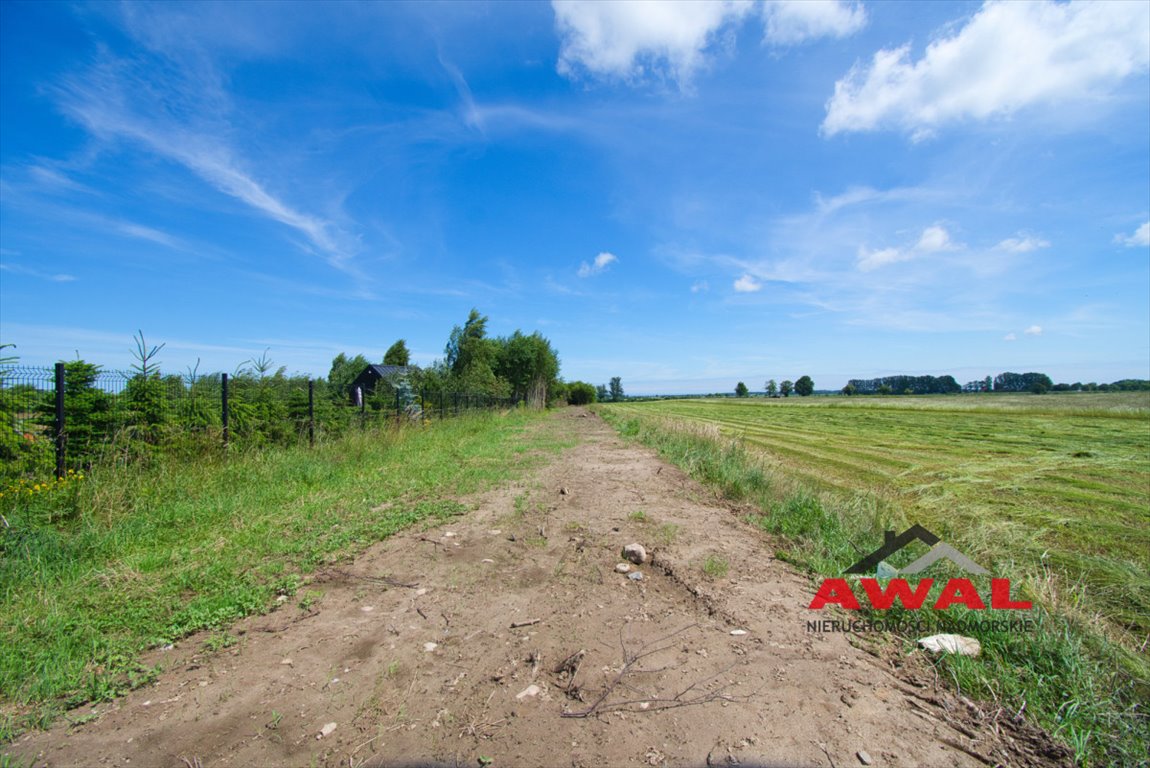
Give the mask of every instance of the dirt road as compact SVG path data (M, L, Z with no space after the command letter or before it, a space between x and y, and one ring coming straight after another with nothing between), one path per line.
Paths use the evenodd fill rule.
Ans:
M169 670L154 684L98 709L99 716L80 725L27 735L13 745L16 755L45 766L293 766L488 765L498 766L705 765L903 766L1058 765L1067 759L1042 736L1000 714L996 719L935 685L932 668L917 654L857 649L844 635L807 633L812 582L772 556L770 542L706 490L643 448L624 443L595 416L569 408L538 427L568 433L577 444L522 481L471 500L474 511L438 529L406 532L374 547L356 561L323 574L302 592L323 591L322 599L296 597L268 615L248 619L230 630L240 641L230 648L208 653L201 635L155 655ZM641 542L654 554L638 581L616 571L624 544Z

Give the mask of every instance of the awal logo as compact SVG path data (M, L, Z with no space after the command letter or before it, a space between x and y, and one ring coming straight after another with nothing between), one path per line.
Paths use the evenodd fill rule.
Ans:
M935 580L928 578L922 579L913 587L899 575L917 575L944 558L964 571L981 576L989 576L990 572L922 526L915 524L899 535L887 530L883 545L861 559L845 571L850 575L876 574L878 578L862 578L858 580L872 608L881 610L890 609L897 602L910 611L920 609L929 595ZM974 584L968 578L950 578L931 608L942 611L954 605L963 605L972 610L983 610L987 607ZM818 610L832 603L851 610L861 610L860 601L845 578L828 578L823 581L809 608ZM996 610L1023 610L1031 608L1031 602L1011 600L1011 583L1009 579L991 578L990 608ZM886 563L885 559L917 540L931 549L906 567L895 568ZM879 578L889 580L885 590L879 582Z

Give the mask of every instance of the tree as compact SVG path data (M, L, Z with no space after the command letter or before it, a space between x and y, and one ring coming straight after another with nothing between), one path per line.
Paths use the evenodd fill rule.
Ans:
M601 384L596 386L596 401L601 402L605 402L609 400L609 394L607 386Z
M97 386L101 370L99 366L78 360L65 363L64 407L66 418L64 435L67 443L67 452L70 459L90 460L99 446L112 435L114 423L113 401L110 395ZM45 399L38 408L39 416L38 420L45 428L46 435L53 441L57 438L56 430L54 400Z
M739 380L735 388L735 392L736 396L740 398L744 398L749 395L749 391L745 383Z
M843 395L849 396L853 396L857 391L855 385L850 382L841 389Z
M610 400L613 402L618 402L624 400L624 393L621 381L621 377L616 376L611 378L609 385L610 395Z
M509 394L508 384L499 380L494 371L500 350L500 342L486 337L486 325L488 318L472 308L464 327L454 326L445 349L445 361L451 372L452 384L456 389L471 392L479 392L496 396L505 396Z
M510 337L498 340L495 347L497 353L494 368L495 374L510 385L512 396L517 400L523 400L533 407L542 408L548 403L547 391L555 386L559 370L559 360L549 341L537 332L526 337L518 330Z
M164 420L165 400L165 386L162 380L156 358L165 345L149 346L146 342L142 331L138 331L138 336L133 338L136 347L132 354L137 361L131 366L135 373L125 387L124 396L131 412L131 420L135 425L138 436L149 441L156 441L159 436L159 428Z
M408 366L410 361L410 353L406 346L404 339L399 339L385 353L383 360L383 365Z
M765 389L768 397L776 397L778 393L778 387L774 379L769 379L765 385Z
M794 391L799 395L804 397L812 394L814 389L814 384L812 379L808 376L804 375L794 383Z
M876 392L880 395L889 395L893 392L890 386L886 384L881 384Z
M339 403L346 403L350 396L350 388L352 383L371 363L361 354L349 359L341 351L333 360L327 379L332 400Z
M567 390L567 402L571 405L584 405L592 403L596 401L596 387L588 383L580 381L577 381L568 383Z
M793 383L789 380L784 380L780 386L780 392L783 397L789 397L794 387Z

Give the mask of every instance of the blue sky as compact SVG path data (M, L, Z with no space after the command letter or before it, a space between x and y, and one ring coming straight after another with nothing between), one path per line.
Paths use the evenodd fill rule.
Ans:
M1150 3L593 2L517 3L26 3L0 2L0 336L29 365L79 356L109 367L128 367L135 330L159 344L165 370L229 370L264 352L289 371L322 375L340 351L379 360L391 342L404 337L418 364L441 357L449 331L478 306L494 334L540 330L561 353L563 377L601 383L618 374L629 393L721 391L810 374L819 388L839 388L850 378L896 374L953 374L961 382L1006 370L1048 372L1057 382L1150 376Z

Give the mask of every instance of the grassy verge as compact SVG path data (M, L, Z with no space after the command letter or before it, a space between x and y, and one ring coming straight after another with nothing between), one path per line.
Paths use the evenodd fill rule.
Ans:
M292 595L316 568L350 557L408 525L439 520L465 512L458 498L495 486L562 443L530 413L505 415L476 415L420 427L355 433L316 448L264 448L225 457L214 451L197 457L155 456L149 462L95 468L82 478L7 489L0 504L7 526L0 520L0 744L32 726L45 725L62 712L81 703L109 699L152 678L158 672L138 664L139 653L205 628L221 628L242 616L270 609L278 595Z
M1087 620L1086 614L1049 598L1066 593L1051 585L1055 578L1043 560L1034 568L1021 568L1003 558L991 558L993 571L1021 583L1022 593L1036 602L1029 614L1038 627L1033 633L962 629L962 633L977 636L985 649L979 658L944 656L937 661L939 672L965 693L1028 716L1072 748L1081 763L1092 765L1143 765L1150 750L1150 725L1146 716L1150 695L1150 664L1144 654L1113 641L1102 623ZM878 499L874 494L810 484L807 472L791 473L768 455L726 435L715 424L687 422L644 410L645 406L599 406L599 412L623 434L658 449L661 455L733 500L749 502L759 509L749 520L781 538L785 546L777 555L822 576L841 576L846 567L881 543L884 529L903 530L908 523L897 504ZM990 557L985 533L964 521L965 530L931 524L931 529L981 562ZM953 631L974 615L964 609L930 612L935 631ZM886 611L881 618L898 620L907 616ZM932 572L940 586L947 572ZM1138 586L1135 580L1124 585L1129 593ZM910 646L916 637L897 638ZM987 585L976 582L983 594L988 594ZM1130 595L1135 605L1146 596Z

